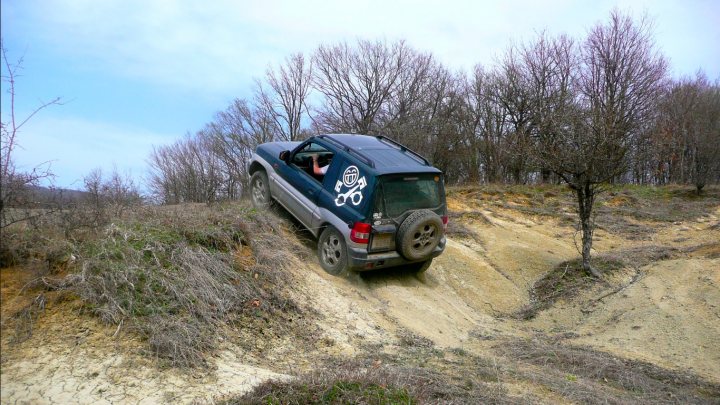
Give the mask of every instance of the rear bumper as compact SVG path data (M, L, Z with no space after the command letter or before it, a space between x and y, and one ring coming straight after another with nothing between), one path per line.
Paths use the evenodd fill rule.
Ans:
M410 261L405 258L396 251L392 251L377 253L368 253L367 248L357 248L348 246L348 267L355 271L363 271L400 266L420 261ZM443 236L438 245L430 255L421 261L429 260L438 256L443 253L446 243L446 238Z

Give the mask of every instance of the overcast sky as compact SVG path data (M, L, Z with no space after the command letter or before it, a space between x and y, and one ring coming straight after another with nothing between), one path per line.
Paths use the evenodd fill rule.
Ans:
M146 173L146 159L153 145L169 144L186 133L199 130L235 98L249 96L254 78L262 76L266 67L295 52L311 53L320 43L360 39L404 40L419 50L431 52L449 68L469 70L476 64L491 65L510 43L531 39L540 30L582 38L589 27L606 19L614 7L638 17L646 13L654 20L657 45L670 60L673 76L692 75L701 68L712 78L720 78L720 1L565 1L561 0L529 1L406 1L210 0L204 1L140 0L1 0L2 37L11 62L24 56L22 76L16 80L16 108L21 117L42 101L61 95L65 105L48 108L32 119L19 136L18 165L29 168L50 160L59 186L82 188L82 177L97 166L108 172L114 166L139 178ZM3 84L2 115L5 122L9 105Z

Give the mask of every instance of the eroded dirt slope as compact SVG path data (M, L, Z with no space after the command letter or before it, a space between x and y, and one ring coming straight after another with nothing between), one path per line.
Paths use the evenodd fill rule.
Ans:
M594 255L639 256L635 265L629 264L583 292L560 300L527 321L513 315L533 302L530 291L535 283L559 265L577 257L574 224L563 215L547 215L526 209L526 201L519 197L510 204L491 203L493 196L478 198L477 194L457 192L449 197L453 226L446 251L422 277L398 270L333 277L322 271L312 253L312 242L305 243L311 260L297 260L292 269L300 281L291 289L307 307L307 322L318 328L312 344L285 336L268 336L257 348L229 340L213 360L210 371L181 372L173 369L158 369L153 360L141 355L140 345L129 335L101 325L75 310L72 303L52 303L39 319L32 337L20 344L10 344L7 329L3 334L2 377L2 403L186 402L216 398L245 391L261 381L311 369L329 357L347 357L402 351L408 339L418 339L442 350L460 350L490 358L499 358L497 347L507 341L530 339L538 335L559 337L564 344L588 347L627 359L643 360L668 369L688 371L714 383L720 383L720 209L717 203L703 215L667 222L627 217L619 230L608 226L598 230ZM510 394L520 398L529 395L549 403L564 398L533 381L509 380L503 384ZM18 292L3 290L5 304ZM237 339L248 339L248 333L237 333ZM568 207L560 206L553 208L564 213Z

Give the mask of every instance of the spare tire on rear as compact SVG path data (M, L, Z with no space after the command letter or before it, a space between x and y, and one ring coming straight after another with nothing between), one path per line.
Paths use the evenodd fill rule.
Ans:
M428 210L419 210L411 213L402 223L399 228L397 242L401 253L406 259L416 261L428 258L437 246L442 237L443 231L443 224L441 218L433 212Z

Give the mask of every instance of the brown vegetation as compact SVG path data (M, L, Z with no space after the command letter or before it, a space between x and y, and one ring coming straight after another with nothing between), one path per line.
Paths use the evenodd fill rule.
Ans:
M689 188L615 187L599 203L600 236L596 264L607 275L602 282L585 274L568 235L576 231L572 218L573 200L559 185L449 188L452 230L450 246L422 279L401 271L331 278L314 263L312 241L304 244L287 221L239 204L197 205L133 208L96 229L80 227L70 231L71 238L45 215L44 230L12 226L31 248L15 268L2 270L3 394L21 398L17 383L25 380L29 391L54 387L44 380L68 381L58 366L35 368L21 359L44 363L50 355L62 362L78 362L72 355L98 349L102 359L117 359L121 351L141 364L142 375L177 380L155 398L200 398L231 403L332 403L340 401L372 403L562 402L611 403L644 402L712 403L720 389L712 360L714 299L720 279L708 268L717 262L718 189L712 186L699 197ZM192 376L218 374L248 366L258 378L244 377L242 391L233 380L212 382ZM140 401L154 385L124 377L123 383L114 382L109 393L135 383L125 394ZM83 397L85 402L106 396L99 391ZM93 371L96 360L82 360L83 367ZM26 368L39 377L17 377ZM513 318L528 303L525 319ZM70 325L59 333L55 321ZM83 384L94 383L93 377L82 377ZM645 238L633 239L640 227ZM41 249L35 234L49 247ZM266 380L250 393L245 389ZM101 370L99 380L111 378ZM667 331L681 329L682 337Z
M148 343L148 353L175 366L194 367L204 364L207 354L214 349L226 326L240 325L271 317L278 321L298 311L298 307L277 285L288 284L290 275L284 270L289 260L298 253L291 244L280 250L275 247L282 244L281 226L276 217L258 213L245 206L219 207L210 208L199 205L180 211L174 207L143 207L121 217L115 216L112 224L103 223L81 239L76 231L68 237L55 223L47 222L37 229L7 229L9 236L34 237L44 234L52 243L28 242L7 247L20 267L26 260L46 261L48 268L26 283L26 287L38 292L37 298L9 317L16 326L16 341L26 340L32 332L32 324L44 307L46 291L63 291L72 293L83 301L86 311L99 317L103 322L117 326L118 331L126 329L141 336ZM249 250L254 260L240 259L235 253ZM60 274L52 268L58 264L66 267ZM29 252L18 251L25 246L33 247ZM39 252L34 248L48 248Z

